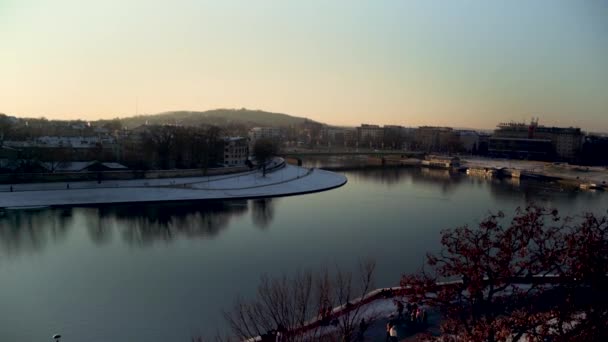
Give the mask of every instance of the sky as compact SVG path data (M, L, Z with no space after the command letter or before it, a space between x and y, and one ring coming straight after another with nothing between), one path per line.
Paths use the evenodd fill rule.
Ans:
M356 125L363 123L491 128L500 122L531 120L534 115L544 125L577 126L590 131L608 131L608 0L514 0L508 1L442 0L343 0L171 0L0 0L0 112L18 116L92 120L177 110L205 110L219 108L247 108L286 113L338 125Z

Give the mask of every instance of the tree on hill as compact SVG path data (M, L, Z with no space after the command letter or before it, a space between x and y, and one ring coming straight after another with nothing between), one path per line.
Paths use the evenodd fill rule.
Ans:
M465 226L443 231L441 241L443 248L439 254L429 254L426 261L431 270L423 270L416 274L407 274L402 277L401 285L408 288L405 300L414 303L422 303L441 309L443 316L441 326L443 334L440 340L473 341L517 341L524 337L529 341L608 340L608 219L590 214L575 218L561 218L556 211L533 206L523 209L518 209L510 222L502 212L491 215L482 221L477 229Z
M263 171L264 177L266 173L266 167L268 163L272 158L278 152L278 148L275 142L269 139L263 138L255 141L253 148L253 154L257 162L259 167L261 167Z

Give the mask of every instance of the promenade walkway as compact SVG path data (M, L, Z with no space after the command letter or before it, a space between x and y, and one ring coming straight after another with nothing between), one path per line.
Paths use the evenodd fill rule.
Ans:
M328 190L345 184L347 180L344 175L317 169L310 169L284 164L263 176L261 171L257 171L220 176L203 177L125 180L103 181L99 183L94 181L65 183L37 183L13 185L12 193L7 185L3 185L0 194L0 207L8 208L21 207L71 205L85 205L115 203L160 201L205 200L239 199L293 195Z

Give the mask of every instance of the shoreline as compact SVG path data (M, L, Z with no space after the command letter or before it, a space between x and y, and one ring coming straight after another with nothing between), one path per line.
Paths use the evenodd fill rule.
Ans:
M13 192L0 192L0 207L9 210L25 210L39 207L82 206L133 203L150 203L184 201L199 201L267 198L300 195L331 190L342 186L347 183L347 178L343 175L319 169L307 169L291 165L285 165L263 176L261 172L233 174L229 177L223 176L154 179L119 181L106 181L100 184L95 182L50 183L23 184L15 188Z
M463 174L473 177L484 178L493 178L534 179L540 181L548 181L557 182L584 190L608 190L608 168L602 167L590 167L561 163L483 158L478 158L461 159L461 166L452 168L448 167L436 167L423 165L421 159L374 158L370 158L366 164L356 165L321 166L324 170L335 171L346 171L400 168L434 169Z

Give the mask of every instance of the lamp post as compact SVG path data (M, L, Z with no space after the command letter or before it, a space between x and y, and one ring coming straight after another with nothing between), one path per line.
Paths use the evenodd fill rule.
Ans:
M61 338L61 335L59 334L55 334L51 337L56 341L54 342L59 342Z

